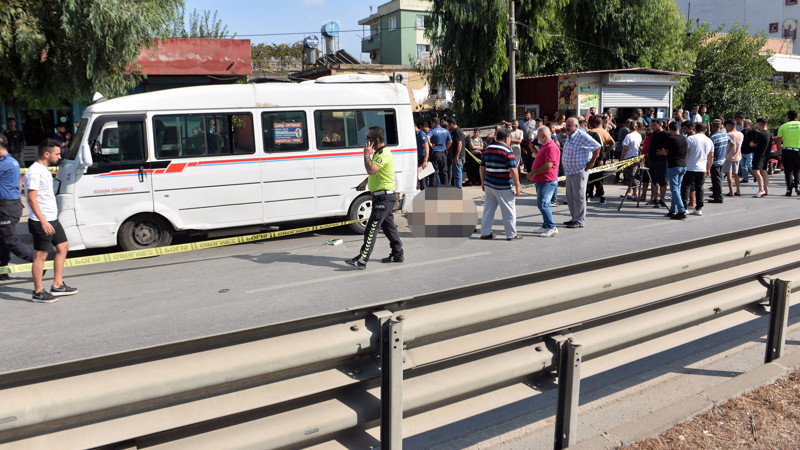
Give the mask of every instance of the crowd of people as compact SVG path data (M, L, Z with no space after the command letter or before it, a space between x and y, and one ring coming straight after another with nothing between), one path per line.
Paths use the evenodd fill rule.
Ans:
M667 210L665 216L674 220L684 220L689 215L702 216L705 203L723 203L725 197L742 196L741 184L754 180L758 187L754 199L769 196L769 165L783 165L786 182L785 196L800 195L800 122L796 111L789 111L785 122L772 133L765 118L758 118L754 123L742 112L729 119L711 117L705 105L695 105L690 108L676 108L670 119L655 118L655 108L634 110L630 118L616 122L610 109L600 113L591 107L586 116L568 117L557 111L552 122L547 115L535 119L527 112L523 121L511 120L497 126L483 139L477 127L468 139L452 117L417 122L417 138L420 167L434 164L434 174L420 181L420 189L430 186L452 186L460 188L467 183L480 184L486 195L480 239L494 239L491 229L496 210L500 209L507 240L522 239L516 229L515 199L521 192L520 180L524 174L535 185L538 206L543 218L542 225L533 235L551 238L559 233L552 214L552 207L558 205L559 174L563 176L570 219L563 224L568 228L583 228L586 223L586 203L592 199L606 203L604 180L611 177L601 169L589 175L589 170L618 160L625 169L615 171L614 182L627 184L626 198ZM711 180L710 196L706 200L704 189L706 178ZM464 158L468 151L476 158Z

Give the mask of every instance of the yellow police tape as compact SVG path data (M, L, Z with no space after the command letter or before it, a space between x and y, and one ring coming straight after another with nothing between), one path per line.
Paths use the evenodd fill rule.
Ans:
M48 167L48 170L53 173L58 173L59 169L57 166L55 167ZM27 172L28 169L26 168L21 168L20 170L20 174L23 175Z
M292 229L219 239L160 247L156 248L129 251L74 258L68 258L65 263L65 267L73 267L122 261L158 256L233 245L253 242L343 226L363 221L364 220L352 220ZM0 267L0 274L30 272L32 264L11 265L4 267ZM53 261L45 261L45 269L53 269ZM404 214L406 211L399 211L394 214Z

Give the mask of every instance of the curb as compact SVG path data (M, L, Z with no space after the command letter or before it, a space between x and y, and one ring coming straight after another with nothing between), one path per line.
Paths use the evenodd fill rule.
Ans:
M731 379L704 390L693 396L670 405L638 419L606 431L601 434L580 442L569 448L578 449L612 449L624 445L629 445L665 431L679 423L687 421L717 405L771 383L782 377L800 369L800 351L796 351L772 362L765 364Z

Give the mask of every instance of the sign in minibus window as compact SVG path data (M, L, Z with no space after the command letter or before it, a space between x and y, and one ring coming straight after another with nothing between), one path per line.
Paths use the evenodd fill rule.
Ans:
M255 153L255 147L252 116L248 114L240 114L210 113L203 114L156 116L154 120L154 131L156 142L156 158L163 159L197 157L221 155L250 154Z
M264 153L308 150L308 145L306 119L305 111L281 111L279 112L263 112L261 116L263 133Z
M367 132L372 125L382 127L385 131L386 145L392 146L398 144L398 137L395 110L351 110L321 111L314 111L317 149L361 148L365 145Z

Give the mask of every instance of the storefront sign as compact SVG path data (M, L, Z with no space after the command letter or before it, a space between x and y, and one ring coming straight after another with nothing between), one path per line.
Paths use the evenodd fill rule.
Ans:
M562 111L569 110L577 110L577 98L578 76L566 76L564 77L558 77L559 94L558 109Z
M680 80L680 76L676 75L660 74L647 74L625 73L613 73L609 75L608 83L641 83L664 84L677 84Z
M599 108L599 83L595 81L580 81L579 86L579 91L580 111L587 110L592 107Z

